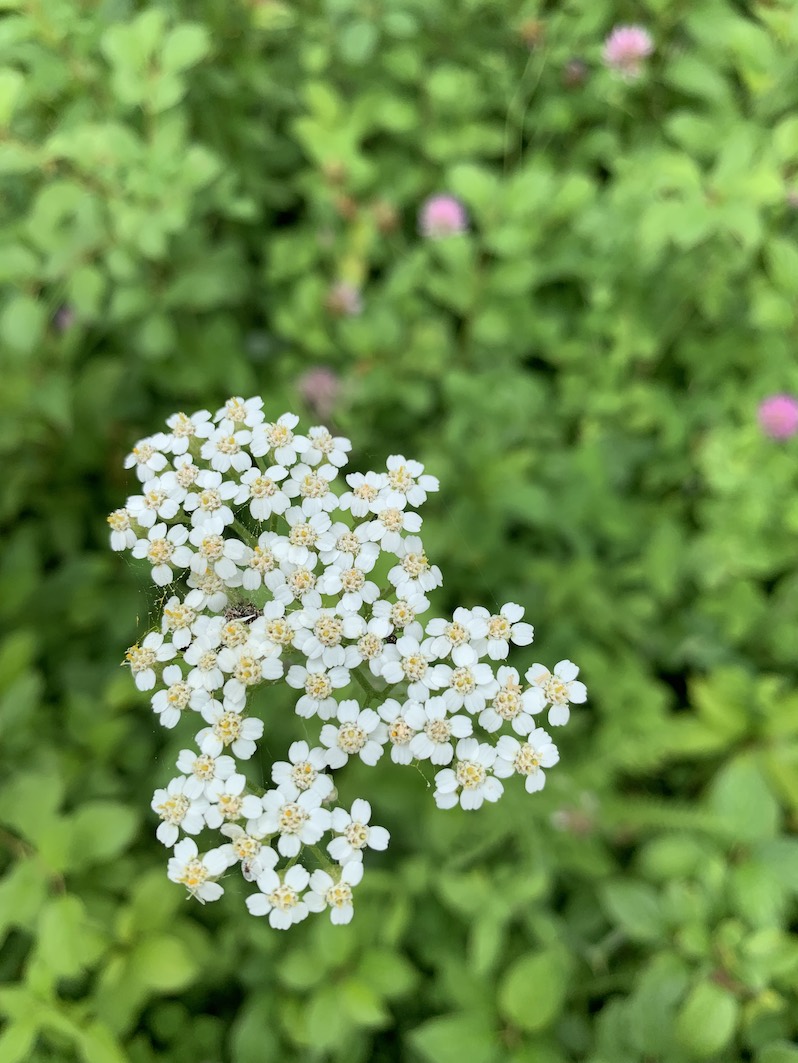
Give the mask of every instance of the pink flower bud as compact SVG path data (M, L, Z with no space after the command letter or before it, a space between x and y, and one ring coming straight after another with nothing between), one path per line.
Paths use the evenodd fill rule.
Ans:
M422 205L419 216L419 228L423 236L433 239L463 233L468 229L468 220L464 206L453 196L446 194L442 194L431 197Z
M320 366L309 370L300 376L297 382L299 393L315 415L323 421L327 421L334 411L341 389L341 380L331 368Z
M761 428L766 434L775 439L789 439L798 432L798 400L792 396L784 394L779 394L767 398L760 403L758 411L758 417Z
M603 58L606 65L620 74L627 80L633 80L641 76L643 60L652 54L654 46L651 36L644 28L637 26L619 26L614 29L604 43Z

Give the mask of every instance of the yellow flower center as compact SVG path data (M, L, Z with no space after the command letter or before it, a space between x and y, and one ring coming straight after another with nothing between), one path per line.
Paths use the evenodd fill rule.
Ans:
M338 745L341 750L348 754L354 754L360 752L364 747L367 741L367 735L363 728L356 724L352 723L340 726L338 737Z
M475 762L465 760L458 763L456 770L456 776L457 780L463 788L468 790L475 789L482 785L485 780L485 769L479 764Z
M286 834L294 834L298 832L308 820L308 813L296 803L289 803L284 805L279 814L278 825L280 832Z

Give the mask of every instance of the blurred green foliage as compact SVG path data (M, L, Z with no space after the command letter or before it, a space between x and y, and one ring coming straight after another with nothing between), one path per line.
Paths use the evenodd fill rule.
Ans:
M795 446L767 440L755 425L756 403L772 391L797 391L798 204L798 10L790 0L645 0L641 3L513 0L163 0L0 0L0 353L2 644L0 648L0 1060L4 1063L263 1063L264 1059L444 1063L798 1062L798 881L797 502ZM108 551L104 515L131 491L121 458L168 413L262 392L272 413L300 407L299 375L324 364L343 381L333 424L352 436L362 469L399 450L425 461L443 487L426 512L425 541L447 577L436 607L522 601L539 630L535 658L574 656L592 695L563 738L563 760L534 799L516 791L478 814L437 812L420 775L388 765L352 785L369 794L393 842L366 877L353 926L338 930L317 919L282 936L247 915L236 884L210 910L188 903L166 878L147 803L188 735L164 736L118 661L149 622L147 575ZM649 28L657 49L640 81L624 82L601 67L601 41L615 23L635 19ZM431 242L417 234L418 206L438 190L459 195L473 220L469 235ZM362 289L362 314L337 315L327 295L341 280ZM276 751L292 736L290 715L274 729Z

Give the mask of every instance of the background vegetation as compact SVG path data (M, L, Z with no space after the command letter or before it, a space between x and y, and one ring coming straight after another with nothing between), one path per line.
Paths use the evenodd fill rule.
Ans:
M0 752L0 1058L5 1063L262 1063L266 1060L440 1063L684 1063L695 1060L797 1063L798 740L795 443L769 440L756 426L756 404L773 391L798 391L795 302L798 297L798 8L789 0L594 0L228 0L0 0L1 543ZM366 877L353 926L338 930L317 919L283 936L249 917L233 883L222 903L203 910L167 881L148 803L184 738L157 731L146 699L118 666L125 648L146 630L153 599L145 572L108 551L105 515L130 493L121 458L168 413L262 392L272 412L319 408L302 375L324 365L341 381L328 420L355 440L354 467L366 468L399 450L424 460L443 486L426 510L426 540L447 581L435 608L520 600L538 629L534 657L552 663L566 654L581 664L591 700L576 712L546 791L529 799L520 788L478 814L437 812L421 775L385 764L361 780L393 842ZM640 79L626 81L603 67L602 42L614 25L632 20L647 27L656 47ZM433 192L458 195L472 219L469 234L435 242L418 234L417 210ZM359 290L362 310L347 314L339 283Z

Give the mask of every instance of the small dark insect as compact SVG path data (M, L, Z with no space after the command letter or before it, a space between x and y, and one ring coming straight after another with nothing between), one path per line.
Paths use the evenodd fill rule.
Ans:
M247 623L254 621L257 617L261 615L259 610L255 606L250 603L244 602L240 602L229 605L224 614L226 620L231 621L237 619Z
M393 632L387 636L385 640L386 644L396 644L398 638L395 632Z

